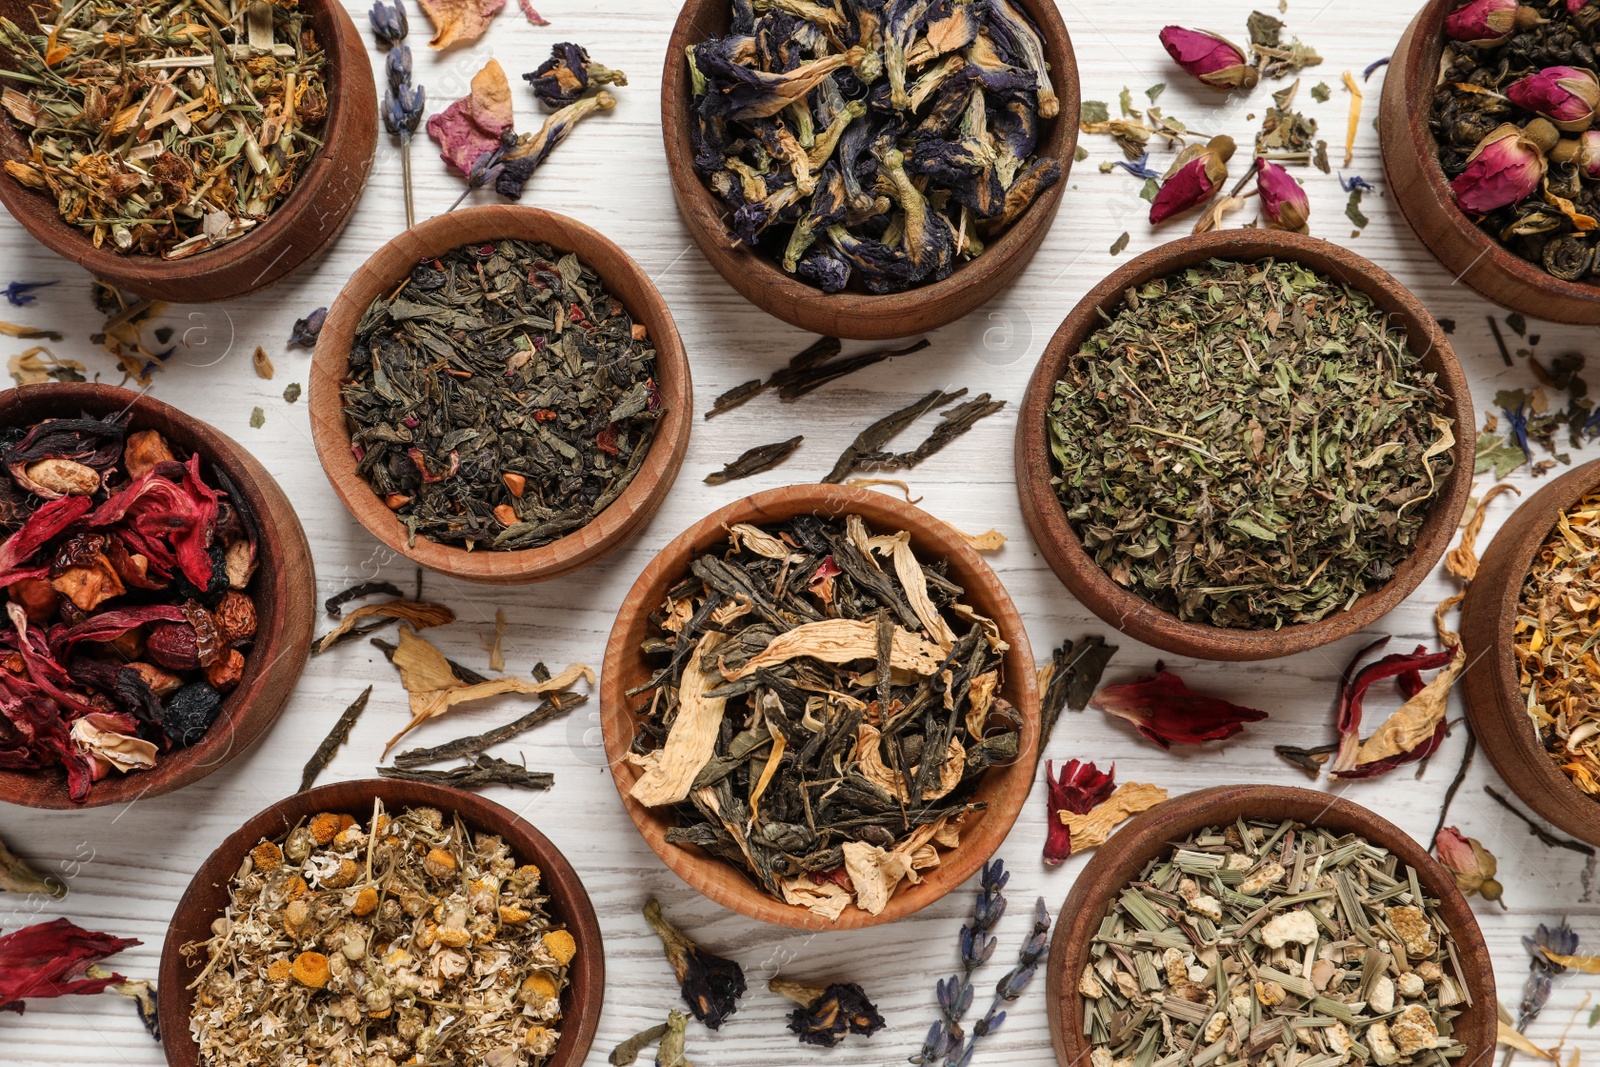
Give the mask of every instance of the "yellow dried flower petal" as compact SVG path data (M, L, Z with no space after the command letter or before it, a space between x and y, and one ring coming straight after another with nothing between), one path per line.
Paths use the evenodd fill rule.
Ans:
M564 929L547 931L543 936L542 941L546 948L559 965L565 966L570 963L577 953L577 947L575 939L569 931Z

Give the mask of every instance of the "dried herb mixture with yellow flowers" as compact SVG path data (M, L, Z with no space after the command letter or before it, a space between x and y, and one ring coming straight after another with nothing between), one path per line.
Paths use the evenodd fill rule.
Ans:
M1600 799L1600 669L1594 653L1595 634L1600 631L1600 491L1591 491L1563 515L1538 553L1523 586L1514 630L1516 656L1530 716L1554 762L1586 793Z
M8 19L0 19L0 50L11 60L0 73L0 104L28 139L27 156L3 164L11 178L54 199L63 220L87 232L95 246L177 260L244 236L282 204L319 148L328 105L324 75L325 55L296 0L274 3L240 0L153 0L144 3L76 4L40 11L37 32L29 33Z
M207 960L196 982L190 1025L204 1064L355 1063L360 1049L367 1067L405 1063L450 1063L529 1067L545 1062L560 1040L561 998L577 948L575 939L547 913L548 898L538 867L520 864L500 838L469 832L460 819L423 806L389 815L379 801L366 828L350 816L323 812L278 839L257 844L230 885L229 913L213 922L211 939L182 946L185 957Z

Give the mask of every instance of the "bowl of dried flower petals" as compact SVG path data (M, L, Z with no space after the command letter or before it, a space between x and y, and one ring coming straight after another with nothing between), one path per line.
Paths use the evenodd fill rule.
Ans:
M430 784L370 780L335 784L296 794L257 815L227 839L196 873L169 926L161 964L159 1005L165 1052L172 1067L263 1067L284 1063L454 1063L501 1067L572 1067L583 1062L597 1029L605 985L601 934L589 897L571 866L548 839L509 810L473 794ZM347 1056L351 1043L360 1042L365 1058Z
M1132 819L1090 858L1063 906L1049 953L1046 994L1053 1045L1060 1064L1111 1064L1125 1057L1217 1059L1260 1064L1287 1053L1310 1065L1360 1061L1380 1065L1439 1062L1486 1063L1495 1053L1498 1024L1495 987L1488 949L1468 904L1449 873L1402 830L1365 808L1329 794L1303 788L1236 785L1200 790L1162 804Z
M54 383L19 387L0 394L0 578L7 616L0 641L0 800L40 808L69 808L127 802L192 784L247 750L278 717L306 663L314 620L314 573L305 534L281 487L240 445L189 415L141 394L93 383Z
M764 491L714 512L681 534L652 561L634 585L610 634L601 679L602 732L618 792L641 834L667 865L700 893L744 915L781 926L821 930L861 928L894 921L929 905L976 873L1006 837L1031 789L1037 760L1040 701L1032 656L1020 617L999 580L959 531L910 505L869 489L811 484Z
M0 98L0 201L35 239L107 283L149 298L196 302L227 300L269 286L304 266L330 245L356 208L377 148L377 98L365 47L348 13L332 0L214 6L199 0L159 0L138 4L82 5L0 0L0 63L12 73Z
M1544 818L1584 841L1600 845L1600 673L1592 652L1600 608L1600 464L1593 461L1554 480L1516 509L1488 547L1463 603L1461 632L1468 664L1462 681L1467 715L1493 765L1515 794Z

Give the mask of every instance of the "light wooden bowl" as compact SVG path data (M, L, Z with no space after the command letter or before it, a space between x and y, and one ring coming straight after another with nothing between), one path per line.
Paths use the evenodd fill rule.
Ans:
M1558 477L1521 505L1501 528L1485 552L1462 607L1462 639L1468 663L1461 685L1470 725L1498 773L1520 799L1546 820L1584 841L1600 846L1600 800L1583 792L1553 763L1528 715L1516 657L1513 630L1523 584L1537 554L1563 513L1600 485L1600 461L1594 461Z
M169 262L158 255L124 255L108 248L95 248L88 233L62 220L51 195L24 187L8 175L0 175L0 201L36 240L104 282L145 297L182 303L225 301L268 287L299 270L329 247L351 216L363 190L376 153L378 117L376 93L365 44L344 7L333 0L304 0L302 6L325 52L328 113L322 132L325 144L299 178L291 196L249 234L221 247ZM26 159L28 138L4 112L0 112L0 159ZM30 32L38 25L33 0L0 0L0 13ZM0 63L10 66L9 57L0 52Z
M1092 1045L1083 1034L1084 1006L1077 986L1095 936L1115 894L1140 874L1148 862L1194 831L1250 818L1292 819L1339 833L1355 833L1390 851L1416 871L1425 891L1441 900L1440 911L1456 942L1462 972L1472 1004L1455 1022L1457 1036L1468 1050L1459 1063L1487 1066L1495 1052L1497 1032L1496 992L1490 953L1470 907L1448 874L1419 843L1372 811L1334 795L1302 788L1267 786L1233 785L1205 789L1176 798L1135 817L1096 851L1078 877L1061 910L1052 940L1046 975L1046 1000L1053 1047L1061 1067L1079 1067L1088 1063Z
M1433 94L1444 44L1443 20L1461 0L1430 0L1418 12L1395 49L1382 92L1379 116L1379 131L1384 173L1395 204L1421 243L1454 278L1502 307L1547 320L1578 324L1600 324L1600 284L1562 281L1513 253L1475 225L1457 206L1438 160L1438 145L1430 127Z
M337 494L362 526L393 551L444 575L485 584L523 584L558 578L596 562L634 537L662 504L681 467L692 425L692 385L688 358L667 305L647 275L621 248L593 229L573 219L539 209L498 205L471 208L437 216L403 233L378 250L348 281L332 306L317 342L310 371L309 402L313 437L323 468ZM656 384L667 410L657 423L647 457L626 490L587 525L542 547L516 551L470 550L420 538L412 546L405 528L358 472L339 392L348 375L348 357L359 322L375 298L393 292L417 263L467 244L508 239L544 242L558 250L572 252L595 271L636 322L645 325L657 352Z
M293 795L254 816L220 845L196 872L171 920L163 946L158 987L158 1007L162 1025L162 1044L170 1067L200 1067L199 1048L188 1027L194 995L188 987L205 967L203 953L190 964L181 954L182 945L209 939L211 923L229 906L228 885L249 852L259 841L283 835L303 820L324 812L347 814L365 823L372 818L374 799L381 799L389 813L420 805L459 814L470 831L499 835L519 862L538 866L551 900L551 917L565 923L578 947L570 969L570 984L562 995L561 1039L544 1067L577 1067L584 1061L598 1029L605 989L604 945L597 917L583 884L566 858L542 833L504 807L472 793L435 785L374 779L331 784ZM232 1067L266 1067L242 1062Z
M1467 384L1446 335L1431 314L1396 279L1366 259L1322 240L1280 231L1258 229L1215 232L1178 239L1133 259L1093 288L1064 320L1033 373L1018 420L1015 454L1019 495L1026 520L1049 566L1078 599L1105 622L1133 638L1177 655L1228 661L1260 660L1290 655L1335 642L1375 623L1412 593L1443 556L1465 509L1473 478L1475 414ZM1365 292L1407 332L1414 350L1424 350L1423 366L1436 375L1457 430L1453 471L1432 506L1413 551L1387 584L1360 597L1353 606L1314 623L1287 625L1275 631L1222 628L1181 620L1112 580L1084 549L1051 485L1057 469L1050 447L1047 414L1068 359L1121 306L1127 289L1215 258L1251 262L1269 257L1295 261Z
M227 695L217 719L197 744L162 755L152 770L110 775L95 784L82 805L70 800L64 775L58 768L41 771L0 770L0 800L34 808L69 809L130 803L142 797L167 793L202 779L249 749L270 727L284 707L307 662L314 628L315 582L312 559L304 532L288 499L271 475L240 445L203 422L145 395L104 385L63 383L24 386L0 392L0 426L25 426L49 418L107 415L132 408L131 427L157 430L175 446L197 454L224 472L239 494L238 503L257 529L259 568L249 591L258 611L258 630L239 685Z
M1080 87L1073 46L1056 4L1047 0L1016 0L1040 33L1060 103L1059 115L1041 122L1038 157L1052 157L1060 161L1063 176L1015 224L975 259L958 267L948 278L901 293L877 295L851 289L829 295L784 270L770 258L737 242L725 223L728 207L704 184L694 170L690 126L693 97L686 49L730 29L730 0L685 0L667 49L662 82L662 129L673 192L689 234L718 273L751 303L783 321L817 334L867 340L895 338L936 329L967 315L1006 288L1026 266L1047 234L1069 181L1079 131Z
M652 560L630 590L608 639L601 679L602 733L614 781L624 806L647 843L680 878L707 897L743 915L779 926L817 930L857 929L892 922L928 906L968 879L992 856L1013 825L1032 787L1038 757L1039 697L1033 659L1023 623L1011 599L991 569L953 528L915 507L870 490L830 485L797 485L760 492L715 511L679 535ZM836 519L855 513L875 528L909 531L919 556L949 560L949 577L967 591L967 602L997 623L1010 648L1003 657L1005 680L1001 693L1023 717L1020 756L1013 764L989 768L975 794L989 806L965 826L960 847L943 853L941 865L923 873L921 884L903 886L877 916L849 905L836 922L771 897L741 870L698 850L665 842L665 833L677 822L671 810L643 807L629 793L642 771L625 759L636 733L635 702L625 692L649 678L653 668L639 648L651 629L648 617L664 600L667 590L687 576L692 558L725 541L728 526L736 523L769 524L812 513Z

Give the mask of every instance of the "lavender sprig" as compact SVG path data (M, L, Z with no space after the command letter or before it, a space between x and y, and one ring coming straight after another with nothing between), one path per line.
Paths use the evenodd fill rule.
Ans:
M962 927L959 938L962 973L940 980L935 989L941 1017L931 1027L921 1049L909 1060L914 1064L933 1064L950 1061L950 1057L963 1048L966 1036L960 1021L971 1007L974 997L971 974L992 956L998 941L989 935L1005 912L1007 902L1002 890L1009 879L1002 860L997 859L983 868L972 921Z
M968 1067L980 1038L990 1035L999 1030L1006 1017L1003 1005L1015 1001L1021 996L1036 974L1038 965L1049 948L1048 935L1051 922L1044 900L1041 896L1036 900L1033 929L1020 950L1017 964L997 982L995 996L985 1016L973 1025L972 1032L959 1056L951 1055L946 1062L946 1067Z
M399 139L402 166L407 228L414 226L414 201L411 168L411 143L425 113L425 90L412 84L413 62L409 47L403 42L410 29L402 0L395 0L389 5L377 0L368 16L380 47L388 50L385 63L388 86L379 110L386 130Z
M1529 975L1525 982L1517 1026L1518 1031L1524 1030L1535 1020L1545 1006L1552 992L1552 978L1567 973L1567 968L1548 959L1543 950L1556 955L1575 955L1579 944L1579 937L1564 918L1560 924L1553 928L1541 923L1532 935L1525 935L1522 940L1531 957Z

